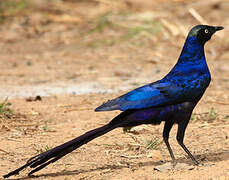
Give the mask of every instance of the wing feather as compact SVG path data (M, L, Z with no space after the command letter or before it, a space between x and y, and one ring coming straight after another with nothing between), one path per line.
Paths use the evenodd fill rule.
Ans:
M117 98L108 101L97 108L96 107L95 111L104 111L119 110L124 111L130 109L140 109L152 107L162 106L174 103L179 100L180 94L182 94L182 88L175 85L169 82L162 82L158 81L141 87L131 91Z

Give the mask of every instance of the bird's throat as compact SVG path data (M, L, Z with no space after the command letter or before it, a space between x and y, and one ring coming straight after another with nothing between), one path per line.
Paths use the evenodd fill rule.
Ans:
M193 62L205 61L204 46L205 45L200 45L196 37L188 37L185 43L180 56L178 61L181 62Z

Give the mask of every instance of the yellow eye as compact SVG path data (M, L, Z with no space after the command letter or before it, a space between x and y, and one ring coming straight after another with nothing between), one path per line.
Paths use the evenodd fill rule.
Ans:
M208 29L205 29L204 33L205 31L206 35L208 33Z

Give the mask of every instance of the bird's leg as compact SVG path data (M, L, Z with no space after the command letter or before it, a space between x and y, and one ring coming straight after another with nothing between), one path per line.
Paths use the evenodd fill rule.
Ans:
M174 155L169 143L169 134L172 127L174 123L171 121L166 121L164 126L163 135L163 139L166 145L170 155L172 159L173 166L175 166L177 162Z
M189 121L189 119L186 121L181 121L178 125L177 137L176 138L179 144L188 155L192 160L195 165L198 165L199 163L194 157L184 144L183 142L186 128Z

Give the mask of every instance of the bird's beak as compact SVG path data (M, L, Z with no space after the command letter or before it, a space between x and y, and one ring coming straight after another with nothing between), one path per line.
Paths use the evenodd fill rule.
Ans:
M215 27L215 31L223 30L225 28L221 26L215 26L214 29Z

